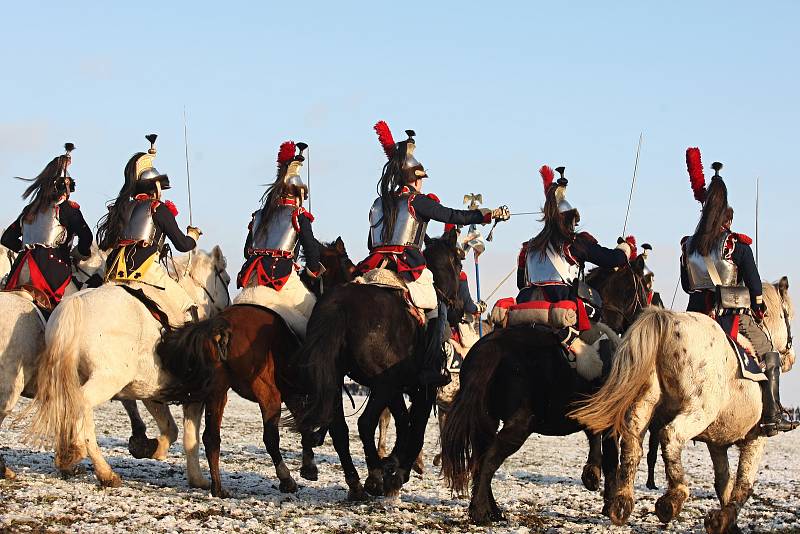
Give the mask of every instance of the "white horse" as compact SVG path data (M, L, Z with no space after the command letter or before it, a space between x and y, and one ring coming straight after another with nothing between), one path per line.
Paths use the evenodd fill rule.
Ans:
M54 443L56 468L66 472L88 455L101 486L118 487L122 481L105 460L97 444L93 414L94 407L111 399L131 399L165 401L187 401L187 396L174 397L182 388L182 377L168 373L155 348L161 337L161 325L144 304L121 287L108 283L95 290L75 295L61 303L50 318L45 333L46 347L39 364L40 382L32 405L33 418L27 435L40 442ZM209 253L200 251L177 259L175 267L180 276L179 283L197 303L201 319L214 315L229 305L228 285L231 280L226 271L226 261L218 246ZM203 407L201 402L184 403L184 447L187 460L187 474L190 486L207 488L211 485L202 475L199 464L199 425Z
M0 371L0 426L17 404L20 396L33 397L38 356L44 346L45 319L25 292L2 292L0 294ZM104 257L93 244L91 257L79 263L74 277L83 285L94 273L102 273L104 269ZM8 250L3 246L0 252L0 260L6 259L7 265L3 262L2 267L6 272L0 271L0 277L7 276L11 266L7 254ZM0 478L14 478L15 474L7 466L0 455ZM79 289L71 282L65 293L74 293Z
M759 427L762 405L760 386L755 382L741 378L740 365L723 331L711 317L697 313L679 313L648 307L626 333L616 353L610 376L601 390L573 415L593 431L611 429L622 436L621 461L618 486L610 504L610 518L615 525L625 524L633 510L633 484L642 452L643 436L654 413L668 424L659 432L669 490L656 502L656 513L662 522L667 523L677 516L689 494L681 461L682 448L689 439L706 443L714 466L715 489L722 508L708 512L705 521L706 531L714 533L737 532L736 517L751 493L767 437L762 437ZM793 309L788 293L788 281L785 276L775 285L764 283L763 294L767 309L764 325L781 357L783 370L788 372L796 358L789 342ZM731 479L727 451L733 444L739 448L739 461L735 480Z

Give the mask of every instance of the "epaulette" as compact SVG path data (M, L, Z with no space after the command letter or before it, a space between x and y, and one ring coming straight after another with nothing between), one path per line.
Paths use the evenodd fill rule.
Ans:
M175 218L178 214L178 210L174 203L172 201L168 200L164 202L164 204L169 210Z
M459 275L459 280L463 282L466 282L467 280L467 274L462 270Z
M587 232L581 232L576 235L576 239L582 239L588 241L589 243L596 244L598 243L597 239Z
M429 193L424 196L426 196L432 200L438 203L442 203L441 202L438 196L433 193Z
M752 238L751 238L745 234L741 233L731 232L731 236L732 236L738 241L746 245L751 245L753 242Z
M300 231L299 220L298 220L300 215L305 215L310 222L314 223L314 216L309 212L302 207L297 207L292 214L292 224L294 229L298 232Z
M80 210L80 205L76 202L72 200L68 200L68 203L73 209Z

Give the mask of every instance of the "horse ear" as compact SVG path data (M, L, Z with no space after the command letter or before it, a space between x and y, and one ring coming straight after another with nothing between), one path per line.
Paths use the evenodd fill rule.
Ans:
M337 237L334 243L335 248L338 253L342 255L346 255L346 248L341 236L340 236L338 237Z
M774 284L777 289L782 296L788 293L789 285L787 276L783 276L778 282Z
M215 245L211 252L211 256L214 263L217 267L225 268L226 261L222 251L219 245Z
M642 255L638 255L634 261L630 263L632 268L638 275L643 275L645 263L645 259Z

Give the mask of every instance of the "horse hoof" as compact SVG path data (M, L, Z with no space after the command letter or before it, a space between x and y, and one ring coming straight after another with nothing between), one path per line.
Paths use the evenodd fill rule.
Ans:
M384 484L385 496L389 498L394 498L399 496L402 487L404 483L404 478L402 474L398 472L396 472L389 476L384 479Z
M412 470L418 474L423 475L425 470L424 467L424 463L422 460L418 458L412 466Z
M348 490L347 501L352 502L363 502L369 500L369 497L360 483L357 487L352 487Z
M221 487L217 488L212 487L211 492L212 496L217 498L226 499L230 497L230 493L226 490Z
M441 454L437 454L435 456L434 455L433 464L435 467L439 467L441 464Z
M724 508L710 511L706 516L704 520L705 531L710 534L725 534L729 532L736 532L740 531L735 523L736 521L736 511L730 506L725 506Z
M279 486L279 491L283 493L296 493L298 489L298 485L292 477L285 479L281 480Z
M300 475L303 479L311 481L318 481L318 467L313 464L306 466L302 466L300 470Z
M653 479L648 479L646 483L646 487L649 489L653 490L657 490L658 488Z
M384 496L384 483L382 475L378 476L373 476L373 474L370 474L367 479L364 485L364 490L369 494L373 496Z
M478 507L474 506L471 503L468 510L468 514L470 522L478 526L489 526L492 522L492 515L490 511L485 509L478 510Z
M633 500L631 497L624 495L617 495L610 500L609 507L609 516L613 524L619 526L626 524L633 510Z
M655 508L656 515L662 523L667 524L679 514L681 507L679 500L676 496L668 492L667 494L663 495L656 501Z
M201 477L196 480L189 480L189 487L206 490L213 488L211 483L208 479Z
M71 467L66 469L59 469L60 474L62 479L68 479L77 476L84 475L86 472L86 467L81 464L76 464Z
M581 479L585 488L590 491L595 492L600 488L601 476L601 471L599 466L588 464L584 466Z
M6 466L2 466L2 469L0 469L0 479L11 480L17 479L16 478L16 473Z
M492 522L504 522L508 520L503 513L500 508L495 505L492 509L490 513L490 518Z
M157 439L147 439L146 437L134 436L129 437L128 449L131 455L136 459L153 458L157 450L159 444Z
M120 476L115 473L111 473L113 474L107 479L103 480L99 480L101 487L108 488L116 488L122 486L122 480Z

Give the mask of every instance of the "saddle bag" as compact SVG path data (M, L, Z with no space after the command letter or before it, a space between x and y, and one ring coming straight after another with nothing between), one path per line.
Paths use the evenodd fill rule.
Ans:
M598 291L590 286L580 277L574 281L574 292L576 296L593 307L599 310L603 307L603 300Z
M750 293L748 288L743 286L721 286L717 285L715 290L717 306L721 309L726 310L749 310L751 306Z
M545 301L533 301L509 306L507 324L510 326L521 324L532 324L547 325L553 328L558 329L573 326L577 323L577 307L574 301L561 301L552 303Z

